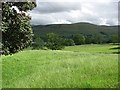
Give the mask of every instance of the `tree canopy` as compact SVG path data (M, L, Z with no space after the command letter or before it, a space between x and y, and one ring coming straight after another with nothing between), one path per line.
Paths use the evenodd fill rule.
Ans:
M58 36L57 34L53 33L48 33L47 36L47 44L46 45L48 49L56 50L60 50L64 48L65 44L64 46L64 39Z
M85 39L84 35L80 34L77 34L73 36L73 39L76 45L80 45L85 43Z
M32 34L33 36L32 29L30 23L31 18L27 13L27 11L32 10L35 6L36 8L36 3L34 2L5 2L3 3L2 4L2 30L1 28L2 32L2 42L3 54L11 54L19 51L29 46L32 41ZM16 8L20 11L17 11L15 8ZM14 9L13 6L15 7Z

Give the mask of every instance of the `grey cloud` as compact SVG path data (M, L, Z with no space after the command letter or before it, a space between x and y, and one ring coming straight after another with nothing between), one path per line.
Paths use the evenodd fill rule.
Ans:
M112 26L113 25L117 25L118 23L118 19L111 19L113 20L109 19L105 22L108 24Z
M68 11L68 12L72 10L76 10L79 9L80 11L81 6L80 8L80 3L74 3L70 2L72 3L68 2L58 2L60 3L56 2L38 2L37 5L38 5L37 8L35 8L33 12L39 13L42 14L47 13L51 13L64 12Z
M89 22L94 24L115 25L117 24L118 14L118 4L117 2L101 3L97 3L93 2L95 3L88 2L90 3L73 2L38 2L38 4L37 8L36 8L31 12L30 13L31 17L32 15L32 19L31 23L34 24L42 24L42 25L58 23L69 23L67 24L71 23L84 22Z

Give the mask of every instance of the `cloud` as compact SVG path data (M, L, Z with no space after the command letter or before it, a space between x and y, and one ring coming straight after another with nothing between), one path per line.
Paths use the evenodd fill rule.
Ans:
M85 2L83 3L88 2L98 2L103 3L114 2L118 2L120 0L41 0L36 2Z
M79 5L76 1L76 3L69 2L69 5L66 4L68 3L60 2L61 3L55 2L38 2L38 4L37 8L35 8L33 12L34 12L42 14L47 13L52 13L63 12L68 11L68 12L72 10L80 9L80 2Z
M41 25L52 24L66 24L64 23L68 24L82 22L89 22L94 24L105 25L117 25L118 23L118 0L114 0L114 3L113 0L97 0L96 2L93 0L91 0L91 2L87 0L82 1L84 2L72 2L77 0L70 0L65 2L57 0L57 2L52 2L52 0L48 2L49 1L44 0L44 3L42 0L38 1L40 0L37 1L37 6L34 10L30 12L30 14L32 17L31 23L36 25L41 24Z

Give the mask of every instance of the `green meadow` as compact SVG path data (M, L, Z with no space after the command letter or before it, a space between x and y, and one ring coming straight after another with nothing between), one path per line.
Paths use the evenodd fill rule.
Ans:
M2 56L2 79L3 79L2 83L2 87L5 88L113 88L117 87L118 81L118 47L119 46L110 44L100 45L94 45L90 44L92 45L69 46L62 50L25 50L15 54L6 56Z

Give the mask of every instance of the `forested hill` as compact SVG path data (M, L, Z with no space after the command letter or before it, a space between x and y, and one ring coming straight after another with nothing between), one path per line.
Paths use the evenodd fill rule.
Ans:
M98 25L87 23L77 23L73 24L59 24L43 25L36 25L36 26L34 25L32 26L34 34L38 36L38 35L40 36L44 36L48 33L49 33L53 32L62 36L68 37L75 34L79 34L90 35L100 34L101 35L117 35L118 33L118 26L108 26Z

